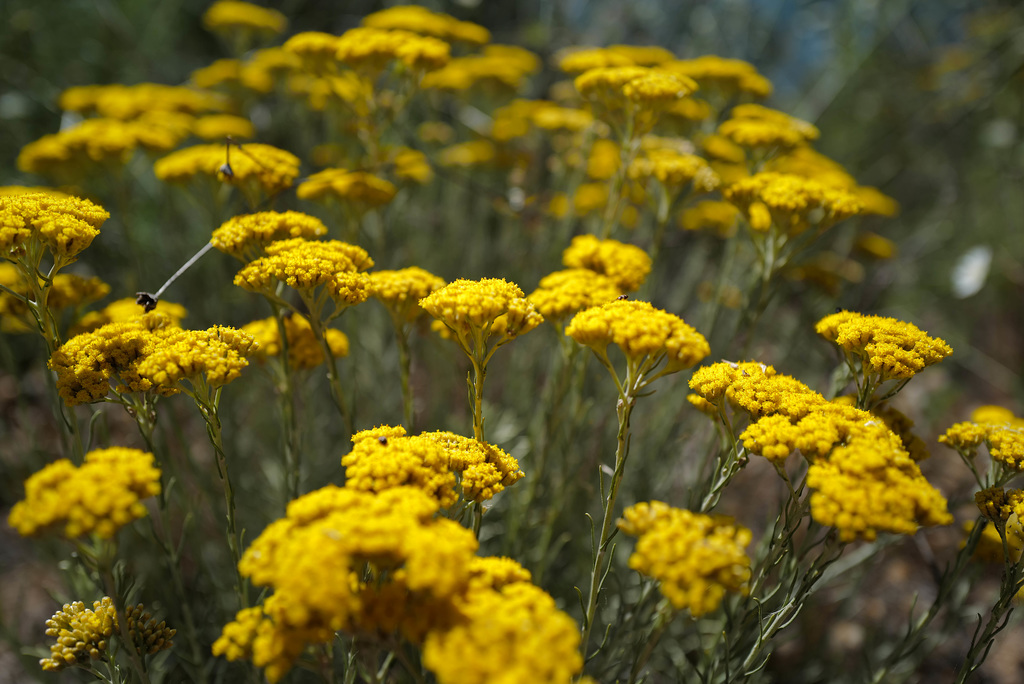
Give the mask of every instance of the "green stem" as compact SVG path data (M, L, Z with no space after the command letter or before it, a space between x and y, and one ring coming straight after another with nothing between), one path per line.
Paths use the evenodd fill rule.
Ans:
M134 670L143 684L151 684L143 660L129 631L124 600L116 583L112 567L113 559L112 555L104 553L99 560L101 564L100 571L106 594L114 601L120 640L128 654Z
M344 422L350 437L354 432L354 419L346 407L336 360L331 351L326 335L327 325L313 314L312 308L309 320L320 345L325 360L332 399Z
M626 382L620 391L616 412L618 420L617 443L614 468L608 492L605 498L602 525L591 574L589 590L581 642L581 648L586 660L589 640L592 633L604 577L610 542L614 525L614 506L623 475L629 447L629 421L636 399L633 393L636 382L631 369L627 373Z
M676 613L669 602L665 600L660 606L651 632L648 636L643 650L633 663L628 684L634 684L637 680L638 675L649 660L651 655Z
M294 384L289 352L289 345L285 320L287 313L285 309L272 300L268 299L273 311L280 341L280 372L277 385L279 406L281 411L285 431L284 440L284 504L299 497L301 480L301 457L300 438L295 407Z
M404 425L410 434L414 433L414 399L410 380L411 372L411 358L408 331L397 319L394 320L400 368L402 396L403 402L403 415Z

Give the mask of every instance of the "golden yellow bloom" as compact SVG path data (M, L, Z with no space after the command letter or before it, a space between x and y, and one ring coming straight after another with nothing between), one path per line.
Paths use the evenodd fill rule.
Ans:
M327 234L327 228L320 219L300 212L287 211L285 212L263 212L241 215L231 218L212 233L211 242L215 248L245 262L251 261L263 255L266 247L273 242L291 238L302 238L309 239Z
M474 349L482 351L492 336L500 337L497 346L501 346L517 336L529 332L543 322L543 318L517 285L502 279L486 278L478 281L459 279L439 289L419 301L420 306L435 318L443 322L456 336L461 346L470 355Z
M210 144L188 147L161 158L154 165L154 172L159 180L174 183L185 183L198 176L205 176L240 186L251 195L260 190L267 195L273 195L290 186L299 174L300 160L289 152L268 145L256 143L247 143L243 145Z
M69 88L62 93L59 103L62 110L96 114L100 116L127 121L144 117L155 112L175 112L193 114L211 111L222 111L227 103L218 95L186 87L149 83L140 83L130 86L121 84L80 86Z
M625 300L616 300L600 306L596 306L576 314L564 332L581 344L593 348L596 353L603 354L610 343L618 346L630 361L639 363L646 357L657 363L662 357L667 358L667 365L663 373L669 373L693 366L710 353L710 348L705 338L680 318L654 307L648 302Z
M186 382L193 388L203 385L214 388L223 386L240 376L241 370L249 364L245 357L255 352L256 344L253 337L236 329L216 326L207 330L168 329L156 345L137 363L138 375L157 386L181 388L181 383Z
M297 314L285 316L284 322L288 351L288 362L290 367L297 370L302 370L315 368L324 362L323 351L307 318ZM274 316L270 318L254 321L242 327L242 332L252 336L258 344L255 357L262 362L268 357L281 356L281 343L278 325ZM329 327L325 332L327 342L333 356L339 358L347 356L349 352L349 340L343 332Z
M380 29L398 29L436 38L449 42L460 41L475 45L482 45L490 41L490 33L483 27L472 22L460 21L449 15L430 11L425 7L410 5L399 5L367 15L361 20L364 26Z
M160 470L154 466L153 454L130 448L114 447L88 452L82 466L76 467L67 459L58 460L32 475L25 483L25 498L12 508L7 522L23 536L32 536L60 527L60 534L68 539L94 534L105 539L111 539L121 527L146 515L147 509L140 501L160 493Z
M459 499L455 489L457 481L455 473L449 468L449 460L445 450L437 442L406 436L380 437L376 439L366 439L356 434L353 438L354 448L340 460L346 474L345 487L360 491L378 493L400 487L405 488L411 487L423 492L438 502L441 508L450 508Z
M842 220L861 213L864 206L856 196L846 190L824 185L814 180L792 175L763 172L729 185L723 192L725 199L737 205L747 216L753 229L762 232L768 231L773 224L790 236L798 235L814 225L823 230Z
M649 68L636 66L623 66L592 69L577 77L574 82L576 88L583 97L601 103L605 106L622 106L627 101L645 105L667 104L688 95L697 89L696 83L689 78Z
M87 200L69 196L59 196L48 193L25 193L13 195L0 195L0 257L13 259L40 245L50 252L58 265L65 265L74 261L79 253L90 245L99 232L99 227L110 215L103 208Z
M721 89L727 93L748 93L757 97L765 97L773 92L770 81L757 72L756 68L751 64L742 60L724 58L713 55L706 55L694 59L680 60L662 63L661 68L693 78L704 87Z
M614 240L601 240L591 235L575 236L569 247L564 250L562 256L563 265L570 268L585 268L610 277L623 292L633 292L641 286L651 269L651 260L648 254L641 248Z
M195 70L190 75L191 82L198 88L211 89L220 86L240 85L243 67L241 60L230 58L219 59L208 65Z
M752 535L749 529L735 524L730 518L709 516L671 507L659 500L627 507L618 523L619 530L639 538L629 561L630 568L659 580L659 588L677 610L687 609L696 619L717 609L727 593L747 594L751 561L744 549L750 544Z
M631 66L636 64L632 58L624 52L606 48L583 48L574 50L560 59L558 65L561 70L570 74L581 74L590 70L600 68Z
M428 432L411 439L423 440L439 445L443 450L448 461L447 468L457 474L463 500L479 503L492 498L506 487L514 484L525 476L519 468L517 460L498 447L472 438L465 437L449 432Z
M286 51L298 56L302 64L303 69L317 75L331 74L337 71L337 62L336 58L339 36L322 32L301 32L289 38L282 47Z
M393 30L365 27L360 27L347 31L338 38L336 44L336 58L355 70L370 74L376 73L382 70L392 61L399 61L408 69L418 71L428 71L438 69L447 64L450 58L450 46L444 41L402 30Z
M75 665L85 665L90 660L97 660L107 655L109 641L117 626L115 605L110 597L104 597L100 600L93 602L93 609L86 609L84 603L80 601L65 605L46 621L46 635L55 638L55 643L50 646L50 657L39 661L43 671L59 671Z
M972 412L970 417L972 422L987 424L1008 424L1017 427L1024 427L1024 419L1016 417L1011 410L1004 407L993 405L985 405L979 407Z
M907 416L891 406L882 405L873 409L872 413L883 420L889 429L900 438L904 448L915 462L919 462L928 458L930 454L927 444L919 436L912 432L915 423Z
M429 183L433 177L433 170L425 154L417 150L405 147L400 147L393 152L390 159L394 176L400 180L413 182L421 185Z
M678 190L689 184L693 194L712 192L720 183L720 179L711 169L705 159L696 155L683 153L670 149L662 148L648 151L633 161L628 170L630 178L637 180L655 179L667 188Z
M890 318L863 315L855 312L844 311L824 317L816 325L816 331L826 339L835 343L849 356L860 360L866 373L874 374L882 381L890 379L909 379L926 367L939 362L952 353L952 349L941 339L931 337L912 324Z
M81 307L104 297L110 292L110 286L97 277L86 278L78 275L60 273L52 278L46 301L47 308L54 312L70 308L77 311ZM11 333L29 332L37 327L37 323L28 306L25 302L7 291L0 291L0 329ZM30 282L26 278L23 270L9 262L0 262L0 284L31 301L34 295ZM40 290L44 283L39 282Z
M251 658L272 683L282 678L307 644L329 643L338 631L355 631L363 618L363 590L370 600L374 592L361 585L359 575L367 562L382 590L394 583L401 585L392 605L400 620L415 619L403 606L450 601L467 590L472 562L477 545L473 533L451 520L434 517L439 504L417 488L400 487L375 494L330 485L290 502L286 517L269 525L245 552L238 569L256 585L270 587L274 593L259 607L241 611L213 646L213 653L230 659ZM432 614L419 611L418 620L433 620Z
M528 296L543 316L560 327L565 318L583 309L602 304L616 299L622 292L613 280L592 270L583 268L576 268L554 272L542 278L536 290Z
M568 108L551 105L537 110L531 114L531 122L539 128L546 130L564 130L572 132L582 131L592 125L594 120L593 115L589 112L584 110Z
M687 231L708 230L719 237L728 238L735 234L740 214L739 210L731 203L713 200L704 200L680 213L679 218L679 226Z
M993 524L981 523L985 525L972 558L986 563L1003 564L1005 560L1003 542L998 528ZM1006 535L1007 548L1011 561L1016 562L1020 559L1024 544L1024 534L1019 523L1007 526L1005 531ZM966 521L963 526L965 533L970 534L974 528L975 521ZM961 549L965 546L965 541L961 541ZM1018 598L1024 598L1018 592Z
M255 136L255 128L249 120L243 117L225 114L203 116L196 119L193 125L193 130L196 136L205 140L222 140L229 137L241 140L250 139Z
M722 123L717 132L740 146L751 148L772 147L794 147L819 138L819 130L811 124L779 111L754 104L736 106L732 111L732 118Z
M364 302L371 294L369 277L360 271L372 267L373 261L363 248L338 241L313 241L302 238L293 238L272 243L265 248L268 256L255 260L244 267L235 275L234 284L245 289L275 296L276 283L280 281L310 297L315 297L315 290L321 286L339 308Z
M492 85L517 91L524 84L526 77L533 71L531 63L521 59L510 59L497 54L485 54L461 57L453 59L445 66L424 76L420 86L426 89L435 89L455 92L464 91L476 86Z
M578 627L568 615L558 610L552 597L536 586L525 582L515 582L494 590L473 591L459 607L464 618L450 629L436 630L427 634L423 649L423 664L436 675L439 684L490 684L497 681L569 684L583 667L583 660L578 651L580 639Z
M948 512L945 498L927 482L914 462L903 450L880 449L869 440L855 440L849 444L836 447L825 461L818 461L811 465L807 474L807 485L814 490L811 496L811 512L814 519L821 524L837 527L841 541L852 541L858 538L874 541L879 531L901 534L914 534L920 525L946 525L954 520Z
M287 19L283 14L275 10L236 0L217 0L203 15L203 25L207 30L218 31L243 29L261 31L273 34L278 34L283 32L287 26Z
M479 139L449 146L443 149L438 153L437 159L440 166L471 167L487 164L495 160L497 156L497 149L491 141L484 139Z
M87 313L71 328L72 335L77 335L94 330L109 323L123 323L142 318L147 313L142 305L138 304L136 298L132 297L117 300L109 304L101 310ZM148 318L167 326L177 326L187 314L187 310L182 305L160 299ZM148 325L149 329L155 327L156 323Z
M362 211L384 205L391 201L397 192L397 188L390 182L367 172L353 171L337 168L322 170L310 176L296 188L296 193L299 198L314 201L322 201L326 199L333 199L343 201Z
M593 141L587 161L586 169L588 177L597 180L609 180L614 176L620 164L621 158L621 148L619 144L611 140L603 139Z
M897 253L897 246L893 241L876 233L868 231L858 235L854 244L854 246L859 253L875 259L892 259Z
M377 271L369 274L373 296L382 302L396 320L400 322L411 322L424 312L419 305L420 300L444 286L444 280L419 267L410 267L405 269Z

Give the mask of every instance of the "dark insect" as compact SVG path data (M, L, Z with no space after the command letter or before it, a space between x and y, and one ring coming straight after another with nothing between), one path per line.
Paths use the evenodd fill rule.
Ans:
M378 437L378 440L381 445L387 445L388 441L387 437L381 436L382 437Z
M144 312L151 312L157 306L158 300L151 294L144 292L138 292L136 299L137 304L144 307Z
M629 295L627 294L621 294L615 299L618 301L624 300L628 299Z

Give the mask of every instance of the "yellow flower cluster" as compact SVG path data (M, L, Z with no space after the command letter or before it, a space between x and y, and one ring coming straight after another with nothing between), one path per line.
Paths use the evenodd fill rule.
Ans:
M192 129L196 136L205 140L223 140L228 137L238 140L252 139L255 135L255 127L248 118L227 114L217 114L200 117L196 119L193 124Z
M687 609L696 619L717 609L727 593L747 594L751 561L745 550L752 538L751 530L735 524L730 518L709 516L671 507L660 501L639 503L625 510L617 526L625 533L639 538L629 561L630 568L659 580L659 588L677 610Z
M879 530L912 535L919 525L939 525L951 522L944 497L927 482L899 436L893 433L879 417L844 403L831 402L793 378L776 374L775 368L754 362L722 362L696 370L689 384L698 397L694 403L704 410L723 411L727 402L749 414L755 421L740 436L747 450L780 464L793 452L799 450L810 462L806 483L812 489L811 514L818 523L838 528L841 540L874 539Z
M0 284L12 291L0 291L0 329L11 333L28 332L37 326L26 302L11 293L12 292L32 301L34 293L22 270L10 262L0 262ZM97 277L86 278L78 275L60 273L52 278L46 298L46 307L55 312L70 308L76 311L81 307L104 297L110 292L110 286ZM39 282L40 290L45 283Z
M431 631L423 644L423 663L436 675L439 684L491 684L495 682L542 682L554 684L570 684L582 668L583 660L578 650L580 639L578 628L572 618L558 609L552 597L537 587L525 581L514 581L495 589L472 591L460 607L461 619L449 629Z
M217 31L240 29L263 31L274 34L282 33L287 25L287 18L278 11L238 0L217 0L203 15L202 19L204 27L208 30Z
M335 58L355 70L372 76L383 70L393 61L398 62L408 69L421 72L439 69L450 61L450 45L442 40L399 29L392 30L365 26L348 30L335 41Z
M216 326L207 330L185 330L171 327L159 338L159 342L138 361L137 368L138 375L156 386L181 388L181 382L187 382L194 388L200 385L214 388L223 386L240 376L241 371L249 364L245 357L255 352L257 345L253 337L237 329Z
M71 332L73 336L93 331L109 323L123 323L139 319L147 313L134 297L116 300L100 310L87 313L73 326ZM161 299L148 317L154 322L147 325L153 329L161 320L163 325L178 326L182 318L187 315L187 311L182 305Z
M966 458L973 459L981 445L985 444L992 459L1014 470L1024 470L1024 418L1017 417L1010 410L996 406L983 406L973 412L971 421L954 424L939 438L939 442L956 449Z
M108 118L87 119L76 125L54 134L47 135L24 146L18 155L17 166L21 171L46 175L66 173L70 178L85 172L91 164L105 164L120 165L126 163L137 148L141 147L154 152L166 152L172 149L189 135L191 117L182 114L162 117L150 116L130 121Z
M271 243L266 248L267 255L248 264L235 275L234 284L250 291L273 295L277 282L282 282L315 300L321 290L339 307L355 305L366 300L372 293L369 276L361 272L374 264L365 250L357 246L335 240L319 241L292 238Z
M745 93L758 97L766 97L772 93L772 85L768 79L761 75L753 65L742 60L724 58L713 55L705 55L694 59L680 60L663 63L661 67L671 72L687 76L695 80L704 88L716 88L729 94L736 93Z
M147 511L142 500L160 493L160 470L154 466L153 454L130 448L115 447L88 452L82 467L76 467L67 459L58 460L32 475L25 483L25 499L14 505L8 519L9 524L25 537L46 532L61 525L61 533L67 540L94 534L105 539L111 539L122 526L146 515Z
M744 104L733 108L730 118L718 127L718 133L743 147L752 148L794 147L816 139L821 135L816 127L809 123L791 116L783 112L755 104Z
M490 33L482 26L471 22L458 20L447 14L433 12L424 7L412 5L399 5L367 15L361 20L364 26L380 29L396 29L412 32L450 42L463 42L473 45L482 45L490 41Z
M573 268L554 272L542 278L536 290L528 297L544 317L560 327L562 321L576 312L614 300L622 294L621 288L610 278L587 268Z
M625 292L632 292L640 287L651 270L651 258L645 251L638 247L610 239L602 240L592 235L581 235L573 238L571 244L562 253L562 264L569 268L584 268L611 278L619 288Z
M299 174L300 161L295 155L272 146L258 143L248 143L243 145L233 145L213 144L188 147L161 158L154 165L154 172L160 180L172 183L185 183L200 175L239 185L249 194L256 195L258 191L271 196L290 186Z
M399 181L407 181L422 185L430 182L433 177L433 170L425 154L417 150L405 147L399 147L394 150L390 156L389 161L392 167L392 172Z
M697 84L690 78L652 68L637 66L622 66L590 69L576 78L574 84L577 90L584 98L613 110L624 107L631 103L637 106L651 108L663 107L697 90Z
M450 329L468 355L475 349L482 352L491 336L499 337L498 346L532 330L543 322L543 318L517 285L503 279L485 278L478 281L459 279L433 292L419 302L421 307Z
M58 104L63 111L71 111L128 121L156 113L183 113L193 115L205 112L223 110L225 102L214 94L185 87L150 83L141 83L129 86L121 84L77 86L64 90Z
M74 261L78 254L89 246L99 233L99 228L110 215L103 208L87 200L75 197L42 192L0 195L0 257L12 260L39 246L45 247L51 254L58 265L65 265Z
M414 487L430 496L443 508L451 508L461 497L463 501L480 503L491 498L524 476L516 460L498 447L449 432L431 432L409 437L401 427L382 426L353 435L354 449L341 460L346 469L346 487L362 491L379 492L398 487Z
M844 311L824 317L815 325L818 334L839 346L848 358L857 360L862 364L864 375L874 375L880 381L892 379L909 379L926 367L939 362L952 353L952 349L941 339L931 337L912 324L892 318L865 315L854 312Z
M857 196L843 189L825 185L815 180L793 175L770 172L763 172L736 182L723 191L724 198L737 205L747 217L752 230L766 233L773 225L787 235L798 235L814 225L824 229L840 221L863 212L864 205Z
M679 190L692 183L692 193L707 193L717 188L721 181L704 158L696 155L683 153L669 148L647 150L646 153L633 161L628 170L630 178L637 180L655 179L668 189Z
M485 139L479 139L451 145L439 151L437 158L439 165L447 167L473 167L487 164L496 159L498 153L494 143Z
M410 267L405 269L376 271L369 274L371 284L372 296L379 300L388 310L394 320L400 323L411 322L424 312L419 303L422 299L445 285L444 280L419 267Z
M296 187L296 194L301 200L322 201L329 199L340 200L359 210L364 211L389 203L397 192L397 188L391 182L370 173L361 171L350 171L339 168L331 168L313 174Z
M567 73L577 75L595 69L631 66L635 66L636 62L623 52L607 48L577 48L560 58L558 68Z
M284 318L289 367L296 370L303 370L315 368L324 362L323 351L308 320L299 314L291 314ZM269 357L281 356L281 342L277 322L274 316L270 318L254 321L242 327L242 332L251 335L258 344L255 356L261 363ZM339 330L328 328L325 332L327 343L334 357L339 358L347 356L349 352L349 341L347 336Z
M233 660L247 658L263 669L268 680L275 683L287 672L307 644L329 643L338 631L362 630L372 634L385 631L385 626L366 622L377 616L389 623L443 621L450 611L422 609L448 603L467 589L477 543L472 533L451 520L434 517L439 504L417 488L401 487L376 494L328 485L289 503L286 517L269 525L245 552L238 569L256 585L270 587L274 592L261 606L241 611L213 645L213 653ZM383 587L398 586L391 615L365 611L360 578L366 566ZM421 610L405 609L417 605Z
M43 671L59 671L75 665L83 665L90 660L97 660L106 655L110 639L117 627L116 610L111 597L105 597L94 602L92 609L86 609L84 603L80 601L65 605L46 621L46 635L55 639L55 643L50 646L50 656L39 661Z
M264 255L264 250L270 243L289 238L303 238L308 239L325 235L328 229L319 218L295 211L278 212L268 211L236 216L230 219L214 231L210 241L215 248L240 260L247 262Z
M679 215L679 223L682 228L689 231L707 230L720 237L727 238L735 234L740 214L739 210L731 203L713 200L704 200L685 210Z
M457 92L468 90L473 87L484 84L493 84L513 90L518 90L523 84L526 78L539 68L539 61L534 54L516 47L517 53L507 54L513 46L501 46L493 45L486 48L483 54L455 58L442 68L427 74L420 83L423 88Z
M579 312L572 320L564 332L577 342L590 347L600 355L606 354L608 344L616 344L631 363L639 363L646 357L656 364L663 356L668 361L664 373L675 372L695 365L710 353L710 347L703 336L677 316L656 308L648 302L625 300L617 300Z
M1024 491L1017 489L1005 490L1001 487L992 487L975 493L975 500L982 515L995 524L998 529L1003 530L1012 516L1016 516L1018 520L1024 517Z

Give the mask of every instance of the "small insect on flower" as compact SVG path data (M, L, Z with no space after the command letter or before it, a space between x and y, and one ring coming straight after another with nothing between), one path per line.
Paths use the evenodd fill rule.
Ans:
M378 437L378 440L381 445L385 445L385 447L388 443L388 439L384 436L380 436L382 437Z
M629 295L627 294L621 294L615 299L618 301L624 300L628 299Z

